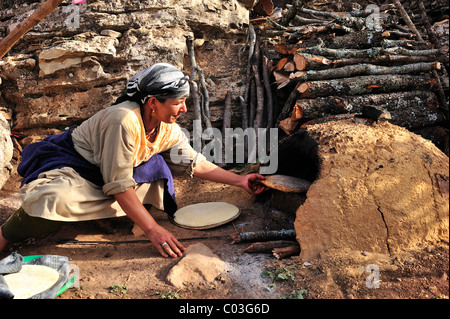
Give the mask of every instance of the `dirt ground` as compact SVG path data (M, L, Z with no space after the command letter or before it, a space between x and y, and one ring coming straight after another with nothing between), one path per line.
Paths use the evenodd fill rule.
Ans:
M1 260L14 250L23 255L54 254L67 256L79 276L76 286L61 294L58 299L269 299L291 298L316 299L449 299L449 242L438 243L418 251L412 251L390 256L366 252L332 252L316 260L303 260L298 256L278 260L271 254L251 254L242 252L250 243L232 244L229 238L193 240L182 240L185 246L200 242L204 243L227 264L227 271L212 282L204 282L179 290L166 281L166 277L169 271L180 259L162 258L150 243L134 243L109 245L61 244L60 239L95 240L112 240L117 241L141 239L131 232L133 226L127 218L111 219L107 227L101 227L95 222L83 222L67 225L54 234L13 246L10 250L0 253ZM252 196L238 188L196 179L175 178L176 194L179 206L208 201L225 201L241 208L240 217L229 224L208 230L189 230L178 227L171 223L164 213L151 211L158 223L172 231L179 239L225 235L238 231L251 231L293 228L295 213L289 209L281 210L273 204L279 194L272 190L258 196ZM17 175L13 175L0 193L0 223L5 220L19 203L18 195L19 179ZM274 279L261 276L263 272L267 274L285 274Z

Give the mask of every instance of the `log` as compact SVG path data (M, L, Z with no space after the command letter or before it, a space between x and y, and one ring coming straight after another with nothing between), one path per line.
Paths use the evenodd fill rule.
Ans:
M189 83L190 83L191 93L194 109L194 119L201 121L201 109L200 105L199 98L198 86L196 82L197 74L197 66L195 58L194 47L194 39L191 37L187 37L186 42L191 68Z
M352 30L339 24L333 23L329 23L324 25L307 25L300 27L294 27L287 29L284 35L289 43L296 43L305 36L310 34L314 34L335 31L339 31L350 32Z
M430 22L426 13L426 10L423 1L419 1L419 7L422 21L424 22L426 31L428 35L429 40L433 43L434 46L439 49L441 48L440 42L437 38L433 30Z
M388 48L384 48L382 49L382 53L387 54L397 54L413 56L436 56L441 54L445 54L445 52L441 49L434 49L416 50L412 50L401 47L392 47Z
M287 247L295 245L296 243L292 241L284 241L280 241L258 242L252 244L243 251L246 253L269 253L273 251L273 249Z
M17 42L22 36L35 26L41 21L57 7L64 1L62 0L48 0L38 8L26 19L14 28L0 43L0 60Z
M267 128L271 128L273 124L273 101L272 92L270 84L269 73L269 62L267 56L263 55L262 66L262 70L264 86L264 90L266 94L265 96L267 116L267 122L266 126Z
M258 57L255 56L255 60L252 64L253 76L255 82L256 90L256 105L255 118L253 127L254 127L256 131L258 128L261 128L263 119L264 97L264 90L261 84L261 79L257 61L258 61Z
M199 81L202 89L203 101L201 110L203 120L206 126L206 128L212 128L212 126L210 118L210 114L209 101L210 101L209 94L206 84L203 70L197 64L196 69L197 73L199 77Z
M306 1L304 0L294 0L293 4L288 10L281 18L280 20L280 24L284 26L287 26L289 23L296 15L301 9Z
M222 141L222 145L224 146L225 144L226 130L227 129L231 127L232 107L232 100L231 91L227 91L225 98L224 109L223 117L222 136L223 140ZM222 167L225 166L226 160L225 156L226 150L227 152L226 147L222 147L222 163L215 163Z
M294 240L296 236L295 229L283 229L281 230L273 230L263 231L247 232L235 233L229 236L233 239L232 243L250 242L254 241L271 240Z
M223 126L222 133L225 138L225 129L229 128L231 127L232 105L232 99L231 92L229 91L227 91L225 99L224 107L223 120Z
M393 0L394 3L397 9L400 13L402 17L402 18L407 25L409 29L415 33L419 41L423 41L423 40L420 34L412 22L403 6L399 0Z
M279 126L288 136L292 135L299 123L299 120L303 118L303 111L299 106L295 105L293 110L291 116L281 121L280 120Z
M279 126L280 121L288 117L295 104L295 102L299 94L298 88L299 88L301 84L302 83L298 81L295 87L291 92L284 105L278 117L277 121L276 126Z
M354 76L365 75L385 75L390 74L394 75L427 72L440 69L440 62L421 62L419 63L414 63L391 67L369 64L361 64L345 66L337 68L316 71L312 70L307 71L305 75L300 79L303 81L310 81L330 79L346 78Z
M302 97L308 97L313 98L322 96L343 95L354 95L375 93L384 92L403 91L414 90L419 87L424 90L437 90L436 80L430 76L420 75L403 75L393 74L391 75L383 75L367 76L351 77L332 80L315 81L299 83L298 90Z
M355 96L345 96L347 95L320 97L315 99L298 99L295 106L302 110L297 114L301 114L303 120L309 120L334 115L350 113L363 113L365 107L381 107L390 113L391 118L387 121L391 123L410 129L415 129L431 125L439 124L445 120L444 114L439 110L437 97L434 92L426 91L407 91L405 92L400 92L373 94L367 94Z
M360 64L364 63L371 64L384 64L407 63L432 62L439 60L433 56L419 56L397 55L382 55L372 58L359 58L343 59L335 60L331 62L334 67L339 67L347 65Z
M273 249L272 254L273 252L274 257L275 257L280 260L294 255L298 255L300 252L300 247L297 243L297 245L287 246L289 247L277 248Z

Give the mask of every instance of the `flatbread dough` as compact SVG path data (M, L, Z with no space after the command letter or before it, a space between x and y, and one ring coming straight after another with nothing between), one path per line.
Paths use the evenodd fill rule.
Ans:
M282 175L272 175L270 176L266 176L265 175L266 179L261 181L261 183L271 188L285 192L295 192L297 193L306 192L311 184L309 181L299 178L290 176Z
M174 221L177 225L194 228L212 227L223 224L237 218L239 211L238 207L224 202L209 202L207 203L200 203L186 206L178 210L174 215Z
M59 275L58 271L50 267L41 265L22 265L22 269L16 273L5 275L3 277L15 299L26 299L43 292L52 287L59 279Z

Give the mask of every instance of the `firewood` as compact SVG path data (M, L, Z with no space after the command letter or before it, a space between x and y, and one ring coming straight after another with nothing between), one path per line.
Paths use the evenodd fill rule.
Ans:
M285 36L289 43L295 43L299 41L303 37L310 34L314 34L334 31L338 31L351 32L351 30L339 24L335 23L330 23L323 25L307 25L300 27L293 27L286 30Z
M425 5L424 7L423 1L419 1L419 7L422 20L424 23L428 36L429 39L433 44L436 48L440 49L441 47L440 43L435 34L433 30L427 15L426 12Z
M309 97L313 98L323 96L342 95L355 95L375 93L386 92L414 90L419 87L424 90L437 90L436 80L428 75L407 75L391 74L387 75L361 76L327 80L314 81L299 83L298 92L304 97Z
M281 18L280 20L280 24L284 26L287 26L289 23L296 15L301 9L306 1L307 0L294 0L293 4L288 10Z
M265 95L267 119L267 128L271 128L273 124L273 101L272 92L270 84L269 73L269 65L268 57L264 55L263 54L262 69L263 79L265 91L266 95Z
M278 259L283 259L294 255L298 255L300 252L300 247L297 243L296 245L288 246L289 247L277 248L273 249L272 254Z
M303 118L303 110L296 105L295 105L291 115L290 117L280 121L279 126L288 136L292 135L298 125L298 121Z
M203 70L197 65L196 68L199 78L199 80L202 90L203 101L201 110L203 120L206 126L206 128L212 128L210 117L209 100L210 102L209 93L206 84Z
M409 29L415 33L419 41L423 41L423 40L420 34L412 22L403 6L399 0L393 0L394 3L397 9L400 13L403 19L407 25Z
M426 72L434 70L440 69L440 62L421 62L419 63L414 63L403 65L390 67L370 64L361 64L345 66L337 68L316 71L314 70L307 71L305 75L302 79L304 81L309 81L331 79L346 78L361 75L373 75L402 74Z
M191 93L194 109L195 120L201 121L201 110L200 106L198 90L198 86L195 81L197 77L197 66L195 58L194 47L194 39L191 37L187 37L186 42L189 57L190 61L191 70L189 82L190 83Z
M243 251L246 253L268 253L272 252L273 249L287 247L292 246L297 243L291 241L271 241L267 242L257 242L252 244Z
M294 105L297 98L300 93L299 93L298 89L302 82L298 81L295 87L291 92L284 105L278 117L277 121L276 126L278 126L281 120L285 119L290 113Z
M278 239L279 240L292 240L296 238L296 234L294 229L283 229L281 230L255 231L253 232L243 232L231 234L230 236L233 240L232 244L237 243L246 242L274 240Z
M262 86L259 72L258 68L256 64L252 65L253 71L253 75L255 80L256 90L256 98L257 100L254 124L253 126L256 130L262 126L263 115L264 101L264 91Z
M387 65L395 63L410 63L429 62L433 62L439 60L433 56L422 56L416 55L418 56L398 55L381 55L376 57L370 58L358 58L344 59L334 60L331 64L335 67L339 67L347 65L367 63L370 64L383 64Z
M374 94L364 94L353 96L346 95L321 97L314 99L301 99L297 100L296 105L301 111L303 120L307 120L319 118L331 115L350 113L363 113L364 108L369 106L374 107L381 107L390 113L391 118L388 122L410 129L414 129L430 125L436 125L445 120L443 113L439 111L437 97L434 92L426 91L407 91L405 92L398 92Z
M442 49L432 49L416 50L412 50L401 47L391 47L389 48L384 48L382 49L382 53L389 54L397 54L413 56L434 56L439 55L445 53Z
M225 129L230 128L231 126L232 106L232 100L231 91L227 91L225 98L224 108L223 119L223 129L222 127L223 136L225 136Z

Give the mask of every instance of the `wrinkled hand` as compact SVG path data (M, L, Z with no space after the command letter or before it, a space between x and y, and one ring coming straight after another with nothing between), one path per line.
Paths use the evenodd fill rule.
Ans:
M241 185L245 190L251 194L259 194L268 189L269 188L259 182L262 180L265 180L265 177L259 174L249 174L244 176L243 177L243 181Z
M160 225L156 225L153 229L146 234L149 239L157 249L162 256L166 257L170 256L174 258L183 256L182 254L186 249L175 237L174 235Z

